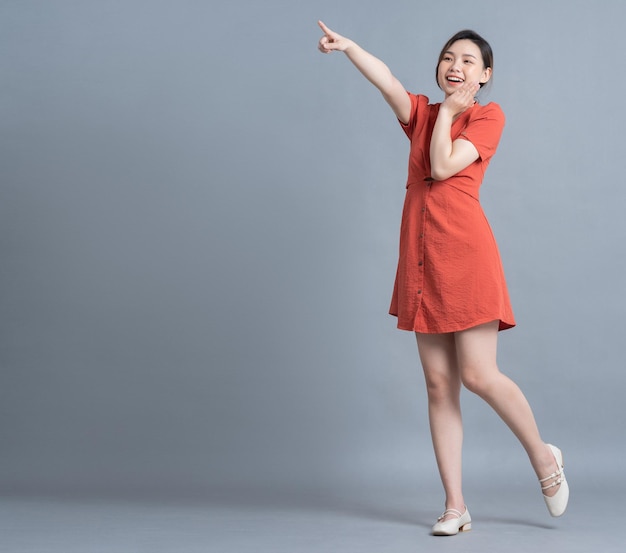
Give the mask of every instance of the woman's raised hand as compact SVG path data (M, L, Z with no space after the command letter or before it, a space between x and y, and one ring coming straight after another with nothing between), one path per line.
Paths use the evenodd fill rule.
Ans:
M325 34L320 39L318 45L318 49L323 53L329 54L333 51L345 51L352 43L352 41L342 36L328 28L322 21L318 21L318 24Z
M448 108L453 115L458 115L475 104L475 95L481 87L478 82L472 83L468 82L463 84L460 88L448 96L443 103L441 107Z

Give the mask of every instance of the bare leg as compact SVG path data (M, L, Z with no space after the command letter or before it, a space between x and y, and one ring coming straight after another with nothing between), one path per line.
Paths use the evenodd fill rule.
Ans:
M554 472L557 467L555 459L547 445L542 440L531 409L525 397L517 385L510 379L499 371L496 361L498 322L495 321L454 334L461 381L468 389L481 397L493 408L514 433L526 451L538 478L542 478ZM554 495L560 487L556 486L547 491L545 495Z
M458 369L455 347L455 339L453 334L416 334L421 363L423 367L427 387L429 419L433 444L438 467L446 497L445 509L457 509L463 514L465 507L462 490L462 448L463 434L460 401L461 377Z

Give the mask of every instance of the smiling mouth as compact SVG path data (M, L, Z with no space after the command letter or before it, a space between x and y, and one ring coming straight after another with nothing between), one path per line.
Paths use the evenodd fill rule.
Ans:
M447 77L446 80L451 83L459 83L459 84L464 82L464 80L458 77Z

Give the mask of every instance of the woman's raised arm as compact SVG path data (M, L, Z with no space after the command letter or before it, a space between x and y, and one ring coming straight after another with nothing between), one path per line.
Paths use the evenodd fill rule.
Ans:
M322 53L330 53L334 51L342 51L355 66L381 93L400 121L406 124L409 120L411 108L411 102L404 87L383 62L366 51L353 41L329 29L322 21L317 21L324 34L319 41L318 48Z

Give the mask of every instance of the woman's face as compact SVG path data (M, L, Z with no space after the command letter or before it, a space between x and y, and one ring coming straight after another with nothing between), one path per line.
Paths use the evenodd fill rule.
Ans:
M491 68L485 68L483 64L483 59L479 48L473 41L466 39L455 41L444 54L438 66L437 78L439 86L444 92L446 97L453 93L466 82L473 82L486 83L489 79L491 75Z

